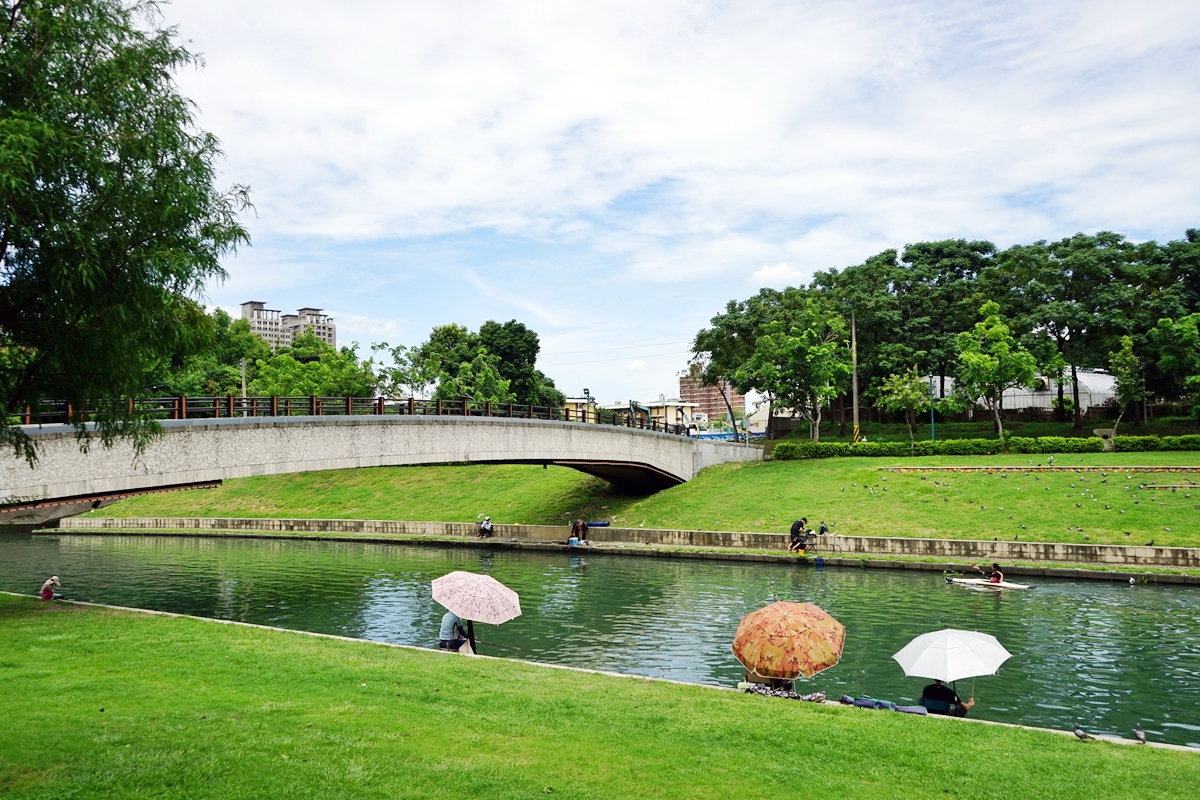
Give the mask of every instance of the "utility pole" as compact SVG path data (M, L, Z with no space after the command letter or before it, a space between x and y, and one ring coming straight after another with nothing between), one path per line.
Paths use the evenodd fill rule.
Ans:
M245 357L241 357L241 392L243 400L247 397L246 376L246 364Z
M853 429L852 442L858 442L860 437L859 410L858 393L857 358L856 331L856 320L855 315L852 311L851 329L852 347L852 393L853 415Z

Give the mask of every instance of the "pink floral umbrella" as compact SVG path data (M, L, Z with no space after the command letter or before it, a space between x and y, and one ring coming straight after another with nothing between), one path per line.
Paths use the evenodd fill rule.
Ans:
M460 571L455 571L432 581L433 599L461 618L468 621L468 633L473 651L475 644L472 621L477 621L498 625L522 614L518 594L490 576Z

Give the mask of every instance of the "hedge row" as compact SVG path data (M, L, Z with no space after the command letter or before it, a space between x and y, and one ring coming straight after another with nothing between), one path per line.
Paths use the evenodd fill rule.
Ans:
M1118 451L1167 451L1171 450L1182 451L1200 450L1200 435L1184 435L1180 436L1117 436L1114 440L1115 446Z
M855 456L860 457L888 457L950 455L994 455L1005 451L1004 443L997 439L949 439L935 442L919 441L911 449L909 443L901 441L860 443L791 441L780 442L775 446L772 457L777 460L789 460ZM1007 438L1007 452L1023 454L1083 453L1103 452L1103 441L1098 437L1071 437L1047 436L1038 438L1012 437ZM1115 439L1116 449L1122 451L1177 450L1200 450L1200 435L1169 437L1141 437L1119 436Z

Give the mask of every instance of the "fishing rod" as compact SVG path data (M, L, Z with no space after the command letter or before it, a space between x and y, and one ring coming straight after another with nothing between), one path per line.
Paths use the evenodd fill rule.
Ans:
M477 644L484 644L504 649L516 650L517 651L522 651L522 648L518 647L504 645L496 643L488 642L478 639L476 641Z

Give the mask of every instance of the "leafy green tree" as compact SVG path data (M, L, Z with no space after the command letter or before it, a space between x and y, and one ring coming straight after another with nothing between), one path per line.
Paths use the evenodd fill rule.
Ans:
M133 397L160 371L165 358L192 345L187 298L197 295L206 280L224 275L219 259L249 239L236 214L248 205L245 188L222 192L213 187L220 150L216 139L195 126L194 107L179 94L171 74L199 62L161 25L155 5L114 0L26 0L4 2L0 28L0 441L33 463L36 444L12 423L16 415L49 399L67 400L81 444L86 447L94 431L85 425L84 410L104 445L126 436L139 448L160 431L156 423L131 412L116 398Z
M535 367L540 347L538 334L514 319L502 324L489 320L480 327L478 334L479 341L487 352L499 358L498 368L501 376L509 381L517 402L546 406L559 406L565 402L565 395L556 389L553 381Z
M253 332L245 319L233 319L223 309L217 308L211 314L200 317L195 338L201 343L199 348L190 348L185 352L173 354L164 368L162 377L149 387L149 391L156 394L206 396L240 394L243 389L242 375L243 361L246 368L247 387L255 379L257 361L270 357L270 346L264 339Z
M511 382L500 374L499 359L480 347L472 361L459 364L453 375L444 372L440 375L434 397L443 400L472 400L480 402L507 403L516 401L517 397L511 390Z
M1158 354L1157 367L1172 380L1177 391L1192 394L1194 403L1193 412L1200 417L1200 312L1172 320L1168 318L1159 320L1158 324L1148 332L1148 338L1154 351Z
M1142 374L1142 366L1134 351L1134 344L1132 336L1123 336L1120 340L1120 347L1118 351L1109 353L1109 369L1115 380L1115 395L1120 409L1113 427L1114 440L1122 417L1127 407L1142 400L1145 395Z
M851 358L848 345L848 328L845 319L815 298L790 288L784 294L784 301L776 309L776 315L764 327L749 361L734 372L735 383L763 391L772 403L794 410L812 424L812 440L819 441L822 411L838 393L838 385L851 371Z
M259 395L304 396L343 396L370 397L374 395L377 381L373 361L359 362L355 346L336 349L319 339L310 331L295 337L291 347L279 349L267 358L258 360L256 377L251 388L252 393Z
M1019 386L1032 387L1036 378L1036 360L1032 353L1021 346L1002 317L999 304L989 300L979 309L983 320L976 323L972 330L960 333L957 338L958 366L955 376L954 394L957 405L970 408L979 399L993 415L998 437L1003 438L1004 434L1001 416L1002 396L1005 390Z
M692 346L694 365L703 386L733 387L742 394L757 388L757 376L750 363L765 327L778 313L784 294L772 289L764 289L746 301L729 301L724 313L711 318L710 326L697 333ZM735 417L727 389L721 392L730 420Z
M915 447L916 414L929 410L933 401L930 395L930 384L920 375L915 365L902 374L893 374L884 379L879 387L877 401L881 407L890 412L904 412L910 433L910 448Z

